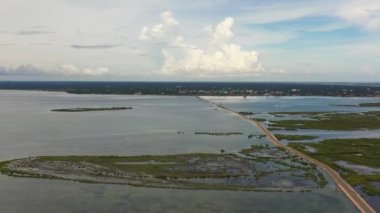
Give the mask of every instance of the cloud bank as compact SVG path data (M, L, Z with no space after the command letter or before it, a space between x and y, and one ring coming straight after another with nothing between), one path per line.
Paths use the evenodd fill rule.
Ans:
M209 37L208 46L204 48L191 44L185 42L183 36L178 34L179 22L173 16L171 12L167 11L160 15L161 19L160 23L150 28L146 27L142 28L139 39L146 42L166 42L161 51L163 58L163 64L161 68L162 73L167 74L212 75L228 75L253 74L262 71L257 52L243 50L241 46L233 42L234 34L232 30L234 23L234 19L230 17L226 18L214 27L210 26L204 27Z
M27 31L19 31L14 34L19 35L31 35L46 34L54 34L54 32L53 31L49 31L35 30L29 30Z
M79 68L71 64L67 64L59 65L56 69L50 70L45 69L41 67L29 63L27 64L23 64L18 66L6 67L0 67L0 76L54 76L58 75L65 76L90 76L94 77L99 76L103 76L109 73L109 69L105 67L85 68Z
M274 4L268 4L256 5L246 9L247 13L242 13L242 15L238 16L238 20L246 23L255 24L260 24L275 23L294 20L311 17L330 17L337 18L344 21L346 24L355 25L365 30L372 31L376 31L380 30L380 1L376 0L338 0L334 1L326 0L321 0L319 1L279 1Z
M117 47L120 45L106 45L108 44L102 45L104 44L96 45L76 45L74 44L70 46L75 49L108 49Z
M354 0L347 3L339 8L338 7L337 14L338 16L350 22L363 27L366 29L371 31L380 30L380 1L374 0Z

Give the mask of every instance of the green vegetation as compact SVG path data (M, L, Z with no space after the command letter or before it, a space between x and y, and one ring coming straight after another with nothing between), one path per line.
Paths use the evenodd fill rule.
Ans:
M245 115L243 116L249 115L253 115L256 113L250 112L237 112L241 115Z
M330 106L346 107L358 107L358 105L344 104L330 104Z
M367 103L361 103L357 105L345 104L330 104L330 106L335 106L350 107L380 107L380 102L371 102Z
M380 173L375 172L365 173L360 173L352 168L345 167L336 163L339 161L343 161L355 165L365 166L371 168L380 169L380 139L363 139L335 139L325 140L319 143L291 143L288 145L312 157L325 163L339 172L341 176L354 186L361 186L368 195L380 195L380 189L376 187L373 183L380 182ZM311 147L315 149L315 152L308 151L307 147Z
M362 107L380 107L380 102L374 102L370 103L360 103L359 106Z
M303 129L311 129L334 130L350 130L373 129L380 129L380 114L379 110L374 112L352 113L310 113L313 115L309 117L313 120L287 120L273 121L268 125L272 128L280 128Z
M247 156L254 157L258 161L267 162L273 163L277 165L281 165L280 169L276 171L272 170L268 171L260 171L255 174L256 181L257 180L269 174L276 174L278 175L282 172L295 172L286 175L305 178L315 183L321 188L327 185L327 181L324 176L317 168L315 164L311 164L303 159L293 155L289 155L285 149L276 147L271 147L267 144L268 145L252 145L250 148L242 149L240 153ZM297 171L303 171L302 173L298 173Z
M269 112L271 113L267 113L271 115L276 116L280 115L281 117L285 115L293 115L306 116L310 116L323 114L330 113L335 113L333 112Z
M193 134L200 135L205 135L218 136L222 136L237 135L243 135L243 133L241 132L196 132Z
M254 120L258 122L264 122L268 120L261 118L252 118L252 120Z
M268 127L267 129L270 131L283 130L285 130L283 128L275 127Z
M266 137L266 135L259 135L251 134L246 137L249 139L250 139L254 137L257 139L260 139Z
M134 109L131 107L103 107L99 108L76 108L58 109L54 109L50 111L57 112L80 112L97 111L106 111L119 110L123 110Z
M244 158L240 155L224 154L225 150L221 149L221 154L190 154L147 156L52 156L32 157L3 162L0 162L0 172L7 175L16 177L58 179L71 180L86 183L102 183L127 184L136 186L193 189L197 189L257 191L296 191L300 190L307 191L313 188L322 187L320 177L316 168L304 162L292 162L293 157L288 155L283 149L267 146L253 146L249 149L243 150L240 154L247 153ZM295 184L291 186L278 184L284 179ZM268 178L272 180L264 184L256 182L262 178ZM299 185L299 180L305 180L309 181ZM297 176L289 176L290 172ZM257 170L258 166L262 169Z
M279 134L275 134L275 137L280 140L289 140L293 141L300 140L311 140L319 138L318 136L306 135L289 135Z
M267 149L269 148L269 146L267 143L264 147L264 145L251 145L251 147L250 148L246 148L241 150L240 151L239 153L250 156L250 155L253 151Z

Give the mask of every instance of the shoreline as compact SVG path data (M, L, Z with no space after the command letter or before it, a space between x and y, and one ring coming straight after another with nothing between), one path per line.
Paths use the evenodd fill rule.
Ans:
M360 196L358 192L352 188L352 186L345 181L337 172L325 164L320 162L319 161L308 156L290 147L279 142L277 138L268 130L264 126L258 122L250 119L246 116L240 114L228 108L223 106L220 104L216 104L210 101L198 97L198 98L207 102L212 105L231 113L239 117L255 126L263 132L269 139L272 143L279 147L283 148L287 151L296 155L306 160L307 161L316 165L327 173L330 177L336 184L336 185L346 196L361 212L371 212L375 213L375 210Z

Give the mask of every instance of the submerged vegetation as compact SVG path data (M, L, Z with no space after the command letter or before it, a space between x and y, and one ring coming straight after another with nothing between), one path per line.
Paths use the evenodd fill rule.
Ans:
M380 102L373 102L369 103L360 103L359 106L362 107L380 107Z
M291 135L279 134L275 134L275 137L280 140L285 140L283 139L292 141L301 140L311 140L319 138L318 136L308 135Z
M363 191L369 195L380 195L380 189L374 185L380 181L380 139L367 139L364 138L360 139L333 139L325 140L319 143L291 143L288 145L312 157L325 163L333 168L340 173L341 176L354 186L360 186L363 190ZM311 146L312 150L309 150Z
M241 112L237 112L241 115L245 115L244 116L248 115L252 115L256 114L252 112L247 112L243 111Z
M328 113L335 113L333 112L308 112L306 111L302 112L273 112L267 113L276 117L277 116L282 117L290 115L299 116L311 116L323 114Z
M50 111L57 112L80 112L97 111L106 111L119 110L123 110L134 109L131 107L101 107L97 108L76 108L58 109L54 109Z
M332 104L329 106L335 106L350 107L380 107L380 102L371 102L367 103L361 103L357 105L347 104Z
M137 186L191 189L213 189L253 191L309 191L315 188L323 187L326 183L324 177L316 167L278 148L267 146L255 146L241 151L240 155L230 154L224 154L225 150L220 150L221 154L190 154L147 156L48 156L24 158L0 163L0 172L9 176L57 179L71 180L89 183L102 183L127 184Z
M373 129L380 129L380 111L373 111L375 112L351 113L331 113L326 112L322 113L312 112L308 112L307 115L310 115L310 119L288 120L270 121L273 123L269 124L269 128L279 128L302 129L310 129L333 130L350 130ZM298 113L293 113L293 115L306 115L301 112L296 112Z
M205 135L218 136L222 136L237 135L243 135L243 133L241 132L194 132L194 134L199 135Z
M253 138L260 139L266 137L266 135L263 135L259 134L261 135L250 134L246 137L249 139Z
M266 119L262 118L252 118L252 120L259 122L263 122L268 121Z

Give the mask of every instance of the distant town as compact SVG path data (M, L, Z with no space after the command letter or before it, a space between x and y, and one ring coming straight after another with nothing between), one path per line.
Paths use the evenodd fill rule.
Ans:
M61 91L74 94L117 94L140 95L184 95L189 96L193 95L202 96L328 96L351 97L380 97L380 83L288 83L260 82L245 83L247 82L155 82L71 82L67 81L61 82L51 82L47 81L43 82L29 81L0 81L0 90L34 90L57 91Z

